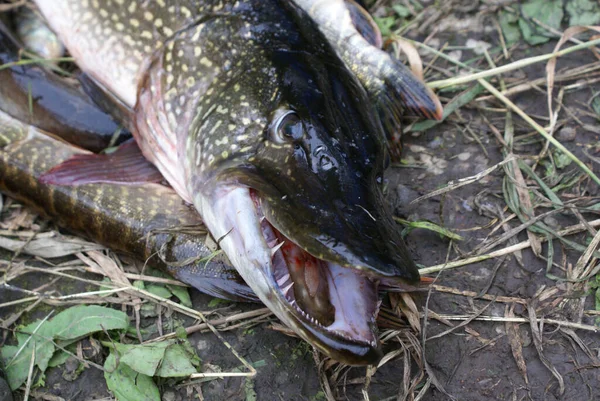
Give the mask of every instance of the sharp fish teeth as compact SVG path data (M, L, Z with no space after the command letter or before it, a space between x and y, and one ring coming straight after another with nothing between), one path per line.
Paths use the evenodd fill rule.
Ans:
M282 289L283 294L287 296L288 293L293 286L294 284L293 282L291 283L286 287Z
M287 273L286 274L277 280L278 285L281 287L290 279L290 275L291 274Z
M273 257L278 250L283 246L285 242L281 242L281 243L271 248L271 257Z

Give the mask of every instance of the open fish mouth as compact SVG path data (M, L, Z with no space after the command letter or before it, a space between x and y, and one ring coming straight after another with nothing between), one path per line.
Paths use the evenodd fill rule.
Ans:
M276 296L291 316L304 326L309 337L313 337L311 342L327 354L339 354L334 358L352 364L376 363L382 355L379 349L375 320L379 309L378 291L378 282L362 274L359 270L346 267L317 258L306 251L275 228L261 212L260 201L255 192L251 191L264 240L271 252L271 263L268 271Z
M261 211L261 194L252 189L235 185L222 185L214 192L213 196L197 198L207 225L239 273L265 305L269 307L280 320L305 340L325 354L341 362L353 365L376 364L382 357L375 320L380 306L378 289L380 285L392 290L409 290L414 288L409 285L405 288L398 282L393 283L385 277L368 276L364 271L322 260L308 252L273 226Z

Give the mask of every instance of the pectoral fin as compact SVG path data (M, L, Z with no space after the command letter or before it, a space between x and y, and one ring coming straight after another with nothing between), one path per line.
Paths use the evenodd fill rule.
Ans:
M116 151L106 154L84 154L76 155L46 172L40 178L41 182L47 184L72 186L96 183L105 183L129 185L163 181L162 175L151 163L147 161L134 141L129 141L119 147Z
M167 269L172 276L204 293L212 296L237 302L261 302L258 298L233 267L225 265L217 266L217 262L210 262L203 267L193 266L173 267L167 265Z
M383 74L384 82L383 90L378 95L378 100L383 107L387 107L394 113L399 115L403 107L409 110L417 115L428 119L441 120L443 112L442 106L437 96L425 83L419 79L403 64L399 61L391 58L393 64L392 68Z

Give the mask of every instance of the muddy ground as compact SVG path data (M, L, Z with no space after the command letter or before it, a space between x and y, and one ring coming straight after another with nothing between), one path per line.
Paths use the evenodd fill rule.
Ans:
M415 204L411 201L458 179L476 174L503 161L502 146L482 115L503 134L506 113L499 102L491 100L486 102L473 102L445 122L419 134L410 133L404 137L406 165L391 167L387 175L388 197L398 216L412 221L429 220L458 233L466 239L453 243L430 230L416 229L407 234L407 242L416 262L425 267L461 258L486 239L492 228L485 228L500 209L508 217L502 187L505 172L499 169L477 182ZM527 383L516 362L505 322L472 321L450 333L424 342L424 357L439 386L432 383L423 395L423 400L522 400L595 400L600 392L600 373L597 360L589 359L575 339L580 339L597 357L599 335L589 330L573 330L548 323L541 327L543 354L564 380L565 393L561 394L558 381L540 359L529 323L516 324L527 373ZM484 316L504 317L511 304L517 317L530 317L524 304L536 310L538 319L546 316L563 321L578 321L566 308L562 309L564 300L585 296L585 310L595 310L594 292L588 286L575 293L566 283L546 277L547 262L526 248L522 253L522 265L512 253L501 261L493 259L442 272L435 283L450 289L521 299L523 303L499 302L437 290L413 296L420 311L429 310L440 315L472 315L485 307ZM225 339L249 362L257 365L257 376L248 384L244 378L225 378L183 388L170 381L159 383L163 400L203 399L208 400L326 400L312 350L306 344L272 329L270 322L255 326L222 333ZM468 39L478 39L500 47L498 32L480 7L442 17L435 26L409 30L408 37L423 40L441 24L445 27L432 35L442 43L463 47ZM111 399L102 372L92 367L83 370L77 375L69 374L78 367L76 362L47 371L44 386L34 390L40 399L50 399L53 394L69 400ZM396 399L402 395L405 362L401 354L374 372L366 392L370 400ZM189 336L204 365L230 371L241 364L212 333L196 334ZM598 134L587 130L563 111L559 118L565 121L562 132L561 143L600 174L600 167L584 154L584 147L598 142ZM368 398L362 392L365 385L366 368L347 368L336 378L331 378L334 367L326 371L337 399L359 400ZM510 97L516 104L531 116L547 116L545 88L541 87ZM563 101L585 124L597 126L597 119L578 112L600 88L597 83L565 94ZM522 43L511 51L509 60L500 60L501 64L552 51L554 42L533 47ZM562 266L574 266L582 252L568 250L556 239L553 243L555 261ZM543 62L503 75L507 78L530 80L546 76ZM562 194L573 198L598 195L598 188L590 179L584 179ZM591 52L582 51L560 60L558 69L573 68L596 61ZM29 274L10 284L24 288L36 288L48 281L48 276ZM421 321L427 339L450 328L430 315L425 323ZM521 144L514 152L525 156L538 154L544 144L538 136L532 135L533 143ZM562 228L580 222L572 213L557 213L546 222ZM59 280L53 286L61 293L74 293L88 289L85 285ZM194 308L207 312L212 298L192 291ZM220 313L228 314L260 307L246 304L220 304ZM532 129L515 116L515 136L531 134ZM46 315L49 307L40 307L23 317L23 322ZM535 295L544 287L558 289L551 299L541 300ZM586 246L591 237L589 231L568 238ZM413 359L410 368L411 380L421 374L421 366ZM23 296L17 293L1 290L3 303ZM383 348L387 352L403 348L398 342L390 341ZM407 324L399 332L410 332L422 343L423 334L412 331ZM580 323L595 325L594 317L584 313ZM462 61L476 56L471 50L463 50ZM418 393L431 375L426 373L414 393ZM0 316L6 316L19 308L2 308ZM524 231L516 236L516 242L528 240ZM192 319L176 316L185 325L192 325ZM553 275L565 277L558 267L552 268ZM520 225L517 218L507 224L513 228ZM559 173L578 170L572 164ZM106 354L92 356L100 364ZM585 220L594 220L594 214L584 213ZM448 64L438 60L437 67L447 68ZM542 244L542 256L547 254L547 244ZM144 320L144 324L155 324L153 318ZM538 118L546 126L548 119ZM24 395L18 391L16 400Z

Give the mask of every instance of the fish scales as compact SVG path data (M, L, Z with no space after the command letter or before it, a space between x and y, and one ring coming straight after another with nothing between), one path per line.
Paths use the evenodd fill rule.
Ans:
M267 122L263 110L275 100L276 72L266 64L264 47L256 44L266 40L261 31L274 32L273 27L262 29L259 25L265 21L286 20L269 14L280 14L271 2L249 1L183 1L173 2L44 0L38 2L54 29L60 32L66 29L77 32L77 36L63 36L63 40L83 69L93 71L92 76L116 94L129 106L136 109L136 131L145 131L147 136L136 135L136 139L146 157L154 163L182 197L189 201L193 200L183 178L173 171L181 167L188 171L196 167L207 168L240 153L249 153L254 150L258 132L264 129ZM286 49L288 42L278 42L276 35L267 39L275 45ZM187 152L196 165L183 165ZM86 41L85 47L75 45L76 41ZM236 84L226 87L237 76ZM287 27L275 23L283 32Z
M194 18L191 12L195 1L179 2L175 5L170 5L164 1L76 0L50 0L38 2L51 26L56 32L76 31L79 35L70 37L60 36L68 49L80 49L74 56L80 61L81 67L85 70L98 66L107 67L106 74L101 71L95 76L100 82L109 87L129 105L134 106L137 87L138 73L147 56L163 46L164 42L175 34L177 30L192 23ZM80 47L76 46L78 41L83 41L87 45Z
M44 172L76 154L85 154L81 150L48 136L0 111L0 190L31 207L42 215L51 218L60 225L113 249L133 256L155 267L169 272L176 277L212 295L238 300L255 300L254 296L235 272L221 256L215 255L205 244L206 229L198 217L171 189L159 184L132 185L90 184L76 187L54 186L41 183L38 179ZM203 260L211 256L209 264Z
M7 68L0 69L0 109L20 120L52 133L63 139L92 151L100 151L113 144L122 142L131 135L116 132L121 129L106 113L101 110L81 91L69 83L68 79L58 76L41 64L18 65L21 58L21 48L6 26L0 20L0 64L15 64ZM37 36L37 44L44 46L43 35ZM56 38L51 37L47 40L52 43Z
M367 69L347 67L351 54L367 42L350 41L347 55L341 42L321 28L323 21L310 15L310 1L249 0L229 1L111 1L35 0L39 7L83 70L130 108L130 128L142 151L183 199L195 205L208 229L248 285L277 316L304 339L333 358L353 364L376 363L381 357L375 324L379 283L407 290L420 279L380 190L386 157L381 110L389 98L377 97L385 88L372 89L361 70L380 74L388 70L372 68L378 57L389 61L384 52L368 50L355 63L370 65ZM408 72L396 69L402 79Z

